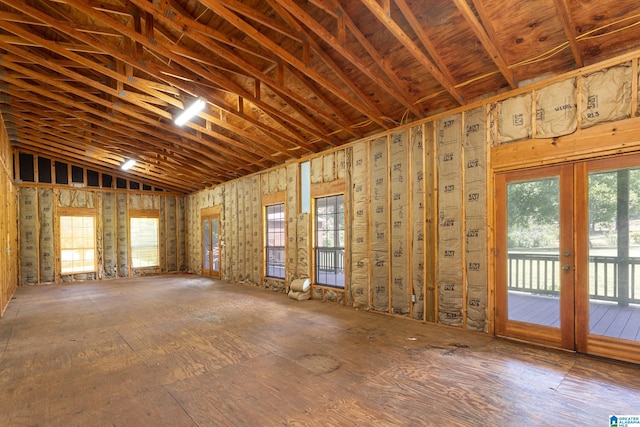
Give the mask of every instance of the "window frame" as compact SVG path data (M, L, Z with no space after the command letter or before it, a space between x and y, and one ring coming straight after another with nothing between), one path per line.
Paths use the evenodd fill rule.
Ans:
M63 208L58 210L57 214L58 248L57 252L59 259L58 267L61 276L93 273L97 272L97 245L98 241L97 236L97 212L93 209L85 209L81 208L75 209L65 209ZM62 223L64 218L89 218L92 220L93 256L93 269L88 269L67 271L63 271L63 252L81 250L85 251L89 249L89 247L70 248L63 245L63 238L68 236L63 236Z
M128 215L129 237L129 258L130 268L139 270L142 269L155 269L160 268L161 261L160 256L160 215L158 210L144 209L146 210L130 210ZM132 246L133 238L133 232L132 221L136 219L156 219L157 223L156 244L157 242L156 251L157 263L154 265L150 265L138 266L134 265L134 250Z
M264 274L267 278L279 280L285 280L287 272L286 246L287 238L286 203L283 201L263 205L264 219ZM282 206L282 231L272 233L281 236L282 245L270 245L269 209L277 206ZM281 249L283 261L282 266L282 276L278 276L270 275L270 267L269 256L270 248ZM273 267L277 268L280 266L275 266Z
M331 288L343 291L347 288L347 269L346 254L347 238L345 193L341 192L329 194L314 194L313 199L313 212L314 216L313 227L313 238L314 274L314 285ZM340 233L342 233L342 246L320 246L318 221L319 217L318 208L318 199L324 199L335 198L342 197L342 211L338 210L332 215L337 218L341 213L342 217L342 228L333 228L334 235L333 237L339 239ZM338 276L333 283L321 283L320 278L319 258L318 254L321 249L334 251L334 276L341 275L336 271L341 270L342 280L342 284L335 283L339 280ZM342 263L341 269L338 259L340 250L342 253L341 259Z

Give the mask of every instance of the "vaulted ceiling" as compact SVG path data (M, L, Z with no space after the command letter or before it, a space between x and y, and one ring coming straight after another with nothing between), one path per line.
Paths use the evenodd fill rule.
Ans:
M111 171L130 157L139 161L130 173L174 191L190 192L318 152L522 85L534 79L558 74L640 48L640 0L123 0L0 0L0 107L12 144L28 152ZM172 120L197 97L207 100L207 107L198 117L180 128Z

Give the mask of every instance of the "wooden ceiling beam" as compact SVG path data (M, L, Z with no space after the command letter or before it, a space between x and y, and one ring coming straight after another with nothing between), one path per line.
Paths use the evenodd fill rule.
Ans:
M94 141L104 140L105 145L112 146L123 151L128 157L135 151L130 147L138 147L138 153L143 153L139 158L151 159L153 155L167 156L163 163L170 169L174 167L178 168L183 167L174 157L179 156L186 156L191 159L189 167L198 175L211 173L213 167L211 164L202 162L202 157L188 151L175 147L168 146L159 141L155 144L150 144L147 138L145 145L141 146L140 139L134 139L138 132L130 132L126 135L110 132L111 126L107 123L97 121L85 116L81 121L92 124L97 129L89 129L85 126L74 126L70 129L59 124L55 125L49 121L39 120L45 126L58 129L71 135L74 130L79 128L87 132L96 133L97 137L87 137L81 134L79 136L85 139L87 144L92 145ZM74 113L61 107L53 105L31 95L27 92L17 94L12 91L12 95L19 97L33 105L39 105L66 115ZM28 120L36 121L38 111L23 105L22 109L30 113ZM227 179L232 179L233 175L222 174ZM158 147L162 147L159 153ZM150 146L148 150L144 147Z
M67 0L69 4L87 14L93 18L113 27L132 40L141 44L150 51L158 53L180 65L191 72L212 83L233 93L239 94L250 99L252 95L227 77L220 73L195 64L185 57L202 57L204 61L211 61L203 55L196 55L192 52L177 45L165 46L156 40L151 40L123 25L119 22L86 6L80 0ZM279 112L261 101L255 100L255 103L269 115L281 121L281 125L286 128L286 122L295 122L293 119L279 115ZM324 135L316 132L298 121L294 125L324 139ZM155 13L150 9L145 9L161 20L164 15ZM152 4L145 2L139 3L147 8L151 8ZM304 140L297 140L297 145L304 144ZM131 3L138 5L139 0L131 0ZM172 22L165 20L162 22Z
M56 115L47 112L47 118L53 118L53 120L46 120L38 117L39 111L34 107L32 103L18 103L22 113L26 113L27 119L21 119L25 125L37 126L43 132L48 132L50 129L59 132L63 132L74 136L88 142L88 144L101 143L103 147L113 147L119 150L129 153L133 151L132 147L137 147L139 151L144 156L150 156L158 154L158 150L151 147L145 151L144 147L140 147L140 143L136 133L128 136L130 137L101 128L82 123L76 124L69 126L63 124L68 117L62 114ZM174 167L178 167L181 165L176 160L170 157L166 162ZM174 153L179 154L182 150L176 149L176 150L163 152L162 154L170 156ZM200 167L199 162L194 162L193 169L197 171ZM203 164L202 171L206 170L207 166Z
M461 92L455 87L455 83L447 78L443 73L422 51L379 4L374 0L360 0L366 7L408 51L420 64L422 64L429 73L461 106L467 102Z
M101 42L97 39L88 37L82 33L76 32L74 28L63 22L55 21L40 12L22 3L17 4L24 13L62 29L68 34L92 46L96 46L109 54L114 59L123 61L134 69L137 69L145 74L155 76L161 79L171 86L178 88L185 92L198 96L205 97L215 103L218 107L227 111L252 124L267 135L297 144L299 141L272 127L249 116L238 114L234 107L227 104L224 99L210 92L204 93L199 86L202 82L195 83L192 79L186 79L178 74L183 74L168 67L146 61L142 62ZM100 69L104 74L108 71ZM0 0L7 3L10 0ZM63 50L60 54L66 54Z
M492 38L487 33L485 29L479 21L467 2L467 0L452 0L453 2L461 13L491 59L496 65L511 88L514 89L518 87L518 82L505 60L503 54Z
M25 51L18 52L14 51L13 53L19 56L29 58L35 62L40 63L51 68L55 71L68 76L72 78L76 81L82 82L93 88L100 88L104 93L108 93L114 97L130 102L154 113L162 117L172 120L172 116L165 111L151 106L145 102L139 101L136 96L129 96L130 92L120 92L109 87L100 84L87 78L82 75L66 69L48 61L42 61L42 58L36 56ZM155 91L148 91L153 97L163 99L167 102L182 108L182 103L174 98ZM139 87L135 82L106 67L102 70L109 76ZM221 134L219 135L213 132L208 132L208 135L223 140L228 144L234 145L238 148L244 149L245 147ZM238 166L243 164L248 160L244 157L238 157L239 152L222 147L220 149L228 155L239 158ZM30 37L36 42L50 49L56 49L54 44L38 37L31 35ZM66 56L79 61L86 62L90 62L77 55L70 55L67 52ZM11 31L20 32L20 28L8 24L7 30ZM5 46L6 49L13 50L11 46L5 45L0 40L0 46ZM94 98L93 101L99 103L102 101ZM250 157L253 155L248 152L246 154ZM261 161L257 157L253 161ZM259 166L265 167L264 163ZM167 131L172 130L165 127ZM143 85L141 88L145 89Z
M19 151L51 159L53 161L59 161L63 163L81 167L88 168L116 177L140 182L147 185L161 189L168 192L173 192L181 194L188 194L199 187L192 186L192 182L177 180L165 181L164 175L159 173L153 174L146 172L142 173L135 167L128 171L126 175L114 171L120 165L113 166L109 163L105 163L93 162L88 165L86 155L71 153L66 153L62 154L58 149L46 147L37 142L33 142L27 138L24 147L20 147Z
M252 20L297 42L302 43L305 37L301 37L294 32L292 32L290 28L280 24L279 22L264 15L255 10L250 7L245 5L238 1L232 0L217 0L229 9L246 17Z
M384 115L375 103L369 99L362 89L359 88L352 79L348 77L341 67L337 65L333 59L323 50L303 26L299 24L297 19L286 8L276 1L267 0L271 6L285 21L299 33L303 35L304 41L302 46L303 54L302 62L308 69L309 59L312 51L323 62L340 81L347 88L366 106L375 113L375 115L383 120L385 119Z
M167 13L157 7L142 0L130 0L157 16L164 24L172 26L174 30L181 31L188 37L202 46L240 67L249 75L266 83L278 94L286 94L297 103L312 109L317 107L308 100L292 91L285 88L248 62L230 50L201 35L205 31L202 27L207 27L191 18L183 15L177 10L171 10L171 19L167 18ZM299 114L303 115L315 130L299 122L292 122L278 111L258 98L253 94L234 85L228 89L245 98L267 113L272 118L280 122L284 121L290 121L292 125L300 128L332 145L336 145L332 139L326 136L330 131L320 124L309 117L302 111L291 105ZM304 142L298 134L297 143L311 152L317 150ZM336 120L328 115L322 115L326 120L334 121ZM294 134L295 129L288 129ZM287 150L291 147L284 147L283 150Z
M77 31L71 26L63 22L53 20L52 18L38 10L31 7L19 0L0 0L20 10L24 13L55 27L64 30L67 34L92 46L98 46L114 58L121 60L132 66L150 75L161 77L168 76L176 72L167 67L163 67L149 62L142 62L110 47L99 41L95 38L89 37ZM169 83L184 90L188 93L195 93L205 97L204 93L194 85L192 86L187 80L171 77L167 79ZM275 136L283 137L284 134L264 124L257 121L253 121L246 117L241 117L250 121L263 131ZM233 113L237 114L232 107L226 106L226 101L218 97L214 97L214 101L219 107L224 108ZM59 54L64 55L68 52L58 49ZM73 59L81 61L85 59L81 57L77 56ZM111 20L110 24L116 24L122 27L118 22ZM124 29L129 36L132 34L128 29ZM106 70L100 69L101 72L108 73L108 66ZM298 140L291 140L293 144L298 144ZM212 99L211 94L207 94L207 99ZM193 68L193 63L187 66Z
M555 7L561 19L564 31L577 66L580 68L584 66L584 62L581 50L578 45L577 40L577 35L575 29L575 25L572 18L569 7L565 0L554 0Z
M107 166L118 169L123 161L127 159L128 155L113 155L95 144L88 144L84 139L78 140L65 131L59 133L39 127L31 128L27 122L20 132L22 149L23 144L30 145L40 152L47 150L56 152L58 156L62 155L66 157L73 155L85 161L85 166L97 165ZM153 167L145 169L148 175L163 182L180 187L184 185L184 179L190 176L190 182L198 182L201 176L179 166L167 168L166 163L160 167L153 166L153 158L137 158L146 164L152 164ZM183 178L176 179L177 174ZM142 165L137 168L144 168Z
M61 42L57 42L60 49L65 49L74 52L88 53L101 54L105 54L105 53L94 48L89 46L77 44L67 43ZM22 45L32 47L41 47L38 45L33 43L28 40L19 37L4 35L0 35L0 40L10 44L17 45ZM3 23L2 27L6 26Z
M83 167L93 168L95 167L119 169L123 161L104 161L102 151L92 152L96 147L90 147L90 152L79 147L73 147L74 143L63 137L55 138L50 135L39 135L33 131L22 135L23 142L21 144L21 148L26 148L31 147L39 155L46 153L53 155L62 156L66 158L73 158L82 162ZM183 173L186 169L174 170L158 170L152 167L145 167L148 163L142 165L138 164L127 172L130 175L138 176L143 180L156 182L161 184L163 188L178 189L182 192L185 192L195 184L193 183L202 184L202 177L196 177Z
M120 6L99 1L93 0L85 0L86 3L95 9L104 12L127 17L131 17L131 11L128 7L124 6ZM69 3L65 0L49 0L52 2L65 4ZM120 3L126 3L128 0L119 0Z
M387 83L380 75L386 76L386 71L380 68L376 69L367 65L358 57L346 48L337 37L332 34L299 6L290 0L273 0L299 21L321 38L338 53L352 64L378 86L413 113L418 119L424 115L421 112L406 95L405 91L399 86L395 86L396 80L392 80L393 86ZM316 53L319 53L325 59L329 58L302 27L298 26L298 30L304 33L306 39L312 43ZM343 81L352 81L331 61L330 67L341 74ZM360 98L366 97L358 87L352 87L351 90L357 91Z
M314 95L317 98L331 109L337 118L343 116L343 112L338 109L338 107L332 104L325 94L320 91L315 85L308 81L310 79L298 70L294 68L290 68L289 71L293 75L307 87ZM347 133L359 139L364 136L360 130L356 129L349 125L339 127L339 131Z
M192 19L191 27L196 31L214 40L219 43L232 48L240 52L246 53L256 58L261 59L267 62L274 62L273 56L266 52L261 52L257 51L255 46L244 42L235 38L228 34L223 33L211 27L201 23L197 19ZM174 10L178 16L189 17L193 18L190 13L174 0L165 0L161 4L162 10ZM145 9L148 10L149 5L145 5Z
M166 132L170 132L174 130L166 125L135 111L131 107L128 108L118 102L114 103L86 93L74 86L59 82L59 88L67 92L84 98L96 104L108 108L115 108L127 115L137 119L146 124L162 128ZM74 76L75 81L100 87L103 92L111 95L121 100L129 102L146 110L150 110L161 116L166 115L171 121L171 115L165 111L149 105L143 102L138 102L127 95L127 93L120 93L115 90L97 83L89 81L81 75L76 75L72 72L68 73ZM47 77L36 73L35 72L5 60L4 66L16 71L32 77L41 81L47 81ZM238 155L236 151L217 146L217 150L222 151L229 156L238 158L238 161L232 161L229 157L220 160L230 162L239 167L243 167L247 159ZM58 71L65 72L65 69L56 67Z
M51 93L40 87L29 84L18 78L14 78L10 76L5 76L4 80L8 83L53 100L64 105L68 105L91 114L95 116L103 118L107 123L111 122L116 123L122 126L122 131L125 133L127 128L131 128L144 134L154 135L158 141L162 141L163 133L157 132L149 128L138 125L127 119L120 119L112 113L103 112L79 102ZM190 147L192 151L207 159L212 163L207 166L216 171L223 163L224 159L219 159L219 157L213 157L213 153L205 152L202 148L194 147ZM144 142L156 145L161 149L166 149L170 148L167 144L158 143L153 139L145 139ZM34 97L30 100L42 105L43 101L38 97ZM50 104L45 104L48 108L59 110L58 106ZM239 169L244 171L247 165L241 165ZM198 146L202 146L202 141L196 140ZM105 124L94 121L97 125L105 126ZM68 114L75 115L72 111L67 111ZM19 96L25 96L18 93L15 93ZM249 172L253 171L249 169Z
M336 0L331 0L331 6L327 5L325 0L314 0L314 4L340 21L344 23L345 26L365 50L382 71L387 78L391 81L394 87L397 87L399 92L403 92L403 83L391 67L389 61L384 59L377 50L362 33L360 29L342 6ZM417 117L423 117L422 113L418 114L414 112ZM412 102L413 106L416 104Z
M201 0L201 3L210 9L266 48L285 61L305 74L322 87L330 91L336 96L349 105L349 104L383 128L387 129L388 127L376 111L358 102L354 97L349 95L331 81L316 71L309 67L301 60L281 47L266 36L240 18L235 13L213 0Z
M394 0L395 3L413 31L417 36L431 58L435 66L442 74L447 84L451 84L456 89L455 80L441 56L416 17L405 0ZM459 100L459 102L464 103L464 100Z

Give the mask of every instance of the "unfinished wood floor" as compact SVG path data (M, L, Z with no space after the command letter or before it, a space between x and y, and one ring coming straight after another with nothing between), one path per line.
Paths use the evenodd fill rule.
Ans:
M384 426L530 426L561 425L584 426L607 425L609 414L640 415L640 368L531 346L314 301L295 301L270 291L188 275L167 276L18 289L0 325L0 426L36 426L331 426L369 425Z

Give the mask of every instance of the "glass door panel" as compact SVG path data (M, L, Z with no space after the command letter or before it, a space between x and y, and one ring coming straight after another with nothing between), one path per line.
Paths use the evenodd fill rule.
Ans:
M571 165L547 167L542 169L522 171L496 175L496 334L504 336L561 348L574 349L574 295L573 204L573 171Z
M220 257L219 240L219 219L214 217L211 221L211 274L220 277Z
M623 168L619 169L591 172L588 177L589 233L588 255L589 265L588 287L589 291L589 334L618 339L640 342L640 168Z
M508 319L518 321L554 327L560 327L560 244L559 176L534 180L507 183L508 217L507 221L508 251L507 275L508 303Z
M203 219L202 224L202 241L203 249L202 247L203 259L203 274L210 274L211 266L211 244L210 223L208 219Z

